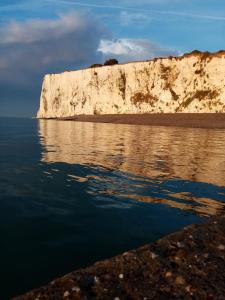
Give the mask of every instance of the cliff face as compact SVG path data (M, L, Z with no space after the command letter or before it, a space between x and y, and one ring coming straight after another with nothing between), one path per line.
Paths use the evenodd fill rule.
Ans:
M214 54L194 52L181 57L161 58L150 61L140 62L136 62L120 65L98 67L77 71L65 72L61 74L50 74L45 76L43 83L41 95L40 106L37 117L42 118L67 117L82 114L110 114L143 113L158 113L193 112L191 113L225 112L225 52L219 52Z

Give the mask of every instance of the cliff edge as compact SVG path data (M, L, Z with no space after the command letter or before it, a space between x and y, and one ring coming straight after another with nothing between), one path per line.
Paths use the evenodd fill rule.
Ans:
M49 74L44 77L41 94L39 110L37 114L37 118L59 118L80 115L109 114L129 114L158 113L177 113L181 112L192 113L220 113L225 112L225 51L214 53L196 51L179 57L159 58L149 61L137 62L133 62L125 64L92 68L76 71L66 72L59 74Z

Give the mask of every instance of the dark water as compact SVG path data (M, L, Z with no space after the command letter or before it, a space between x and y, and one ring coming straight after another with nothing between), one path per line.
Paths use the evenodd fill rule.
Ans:
M198 222L211 215L221 214L225 212L225 130L192 129L123 125L83 123L56 121L43 121L16 119L0 119L0 284L0 299L4 300L46 283L56 277L80 267L86 266L98 260L115 255L127 250L155 240L188 224Z

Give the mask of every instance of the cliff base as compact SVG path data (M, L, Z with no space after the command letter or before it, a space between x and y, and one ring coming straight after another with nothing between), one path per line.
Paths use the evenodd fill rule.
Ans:
M53 118L51 119L64 120L70 120L80 122L110 123L119 124L144 125L157 126L168 126L198 128L206 128L225 129L225 113L216 113L218 114L210 113L204 113L206 114L198 113L181 113L177 114L169 113L162 114L127 114L119 115L121 114L93 115L82 115L60 118Z

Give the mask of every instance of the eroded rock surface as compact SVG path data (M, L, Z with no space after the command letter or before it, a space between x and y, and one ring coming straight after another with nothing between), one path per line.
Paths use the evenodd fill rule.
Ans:
M225 50L217 53L208 53L194 52L181 57L159 58L154 60L141 62L134 62L120 65L96 67L78 71L65 72L61 74L50 74L45 76L43 83L41 95L40 108L37 115L40 118L46 118L67 117L84 114L86 115L103 114L158 113L173 113L177 112L208 113L225 112Z

